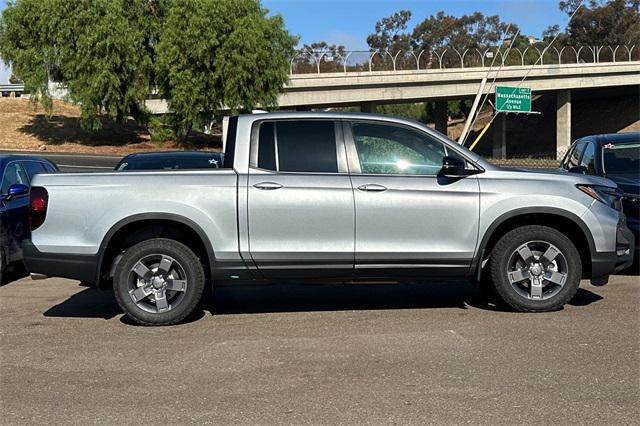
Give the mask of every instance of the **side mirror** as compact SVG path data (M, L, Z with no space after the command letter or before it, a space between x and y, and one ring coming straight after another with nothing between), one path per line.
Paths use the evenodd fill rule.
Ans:
M12 184L8 189L8 193L4 196L4 200L8 202L15 198L26 195L28 194L30 189L29 186L22 184Z
M470 175L470 171L466 170L466 165L464 161L456 157L445 156L442 161L443 165L440 174L447 177L452 177L456 178L463 177Z
M572 173L581 174L587 174L588 169L584 166L580 165L581 166L574 166L568 169L568 172Z

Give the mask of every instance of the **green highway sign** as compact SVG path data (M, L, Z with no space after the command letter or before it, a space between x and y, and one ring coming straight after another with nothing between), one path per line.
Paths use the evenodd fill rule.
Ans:
M531 112L531 88L525 88L497 86L495 95L496 105L496 110L502 112L522 112L526 113Z

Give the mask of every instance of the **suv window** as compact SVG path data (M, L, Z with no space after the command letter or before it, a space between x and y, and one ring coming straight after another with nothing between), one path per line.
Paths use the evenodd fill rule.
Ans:
M585 167L587 170L587 174L593 175L596 173L595 166L595 148L593 143L586 143L585 151L582 157L580 165Z
M402 127L392 125L364 123L352 123L352 131L362 173L371 174L436 174L441 170L443 157L447 154L443 144L430 138L424 134Z
M258 139L258 167L264 169L283 172L315 172L338 173L338 164L336 144L335 125L333 121L310 120L302 121L295 121L283 121L265 122L261 124Z
M580 166L580 159L584 146L584 142L578 142L573 145L565 160L564 168L568 170L573 167Z
M57 173L58 171L52 164L48 163L42 163L42 164L44 168L47 173Z
M14 184L22 184L29 185L29 181L26 173L21 165L17 162L11 162L6 166L4 174L2 179L1 190L1 194L7 194L9 187Z
M22 165L26 170L29 180L32 180L35 175L38 174L46 172L42 163L41 162L33 161L22 161L21 163Z

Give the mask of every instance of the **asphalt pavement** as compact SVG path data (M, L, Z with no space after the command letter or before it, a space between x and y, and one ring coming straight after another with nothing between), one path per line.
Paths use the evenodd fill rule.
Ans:
M638 424L640 409L640 277L616 275L606 287L594 287L584 281L575 299L561 311L542 314L525 314L503 311L486 301L473 287L462 283L426 283L422 285L353 285L349 286L285 285L217 289L199 312L182 325L159 328L136 327L121 314L111 293L80 286L77 282L60 279L34 281L24 278L0 287L0 424L152 424L433 424Z
M62 172L104 172L113 170L123 156L90 155L82 154L40 154L44 157L55 163Z

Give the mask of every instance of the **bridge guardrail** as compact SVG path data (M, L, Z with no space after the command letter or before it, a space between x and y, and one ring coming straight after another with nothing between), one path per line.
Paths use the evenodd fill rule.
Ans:
M290 74L318 74L336 72L359 72L442 69L456 69L493 66L521 66L534 65L596 63L608 63L640 61L640 49L637 45L599 46L567 46L559 47L538 44L523 48L513 48L509 50L507 46L479 48L459 49L449 47L429 50L415 50L393 52L376 50L366 51L344 50L299 50L290 61Z

